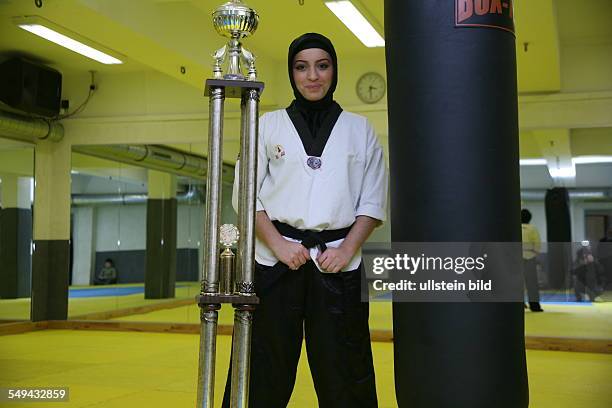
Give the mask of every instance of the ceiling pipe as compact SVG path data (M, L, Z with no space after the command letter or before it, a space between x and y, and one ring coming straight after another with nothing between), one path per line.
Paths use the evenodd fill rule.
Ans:
M601 201L612 201L612 189L568 189L570 199L578 200ZM530 189L528 190L521 190L521 200L526 201L545 201L546 190L542 189Z
M160 145L131 145L123 144L121 145L89 145L73 146L73 151L84 154L146 168L173 173L177 175L190 177L202 180L206 177L208 163L206 158L202 156L177 150ZM223 163L223 183L233 184L235 166L228 163Z
M160 145L136 145L122 144L118 145L72 146L73 151L84 154L146 168L168 172L178 175L203 180L205 179L208 165L206 157L177 150ZM57 142L64 138L64 128L60 122L27 116L0 110L0 136L32 143L37 140L46 140ZM223 183L233 184L234 174L234 165L227 163L223 163Z
M55 142L62 140L64 133L64 128L59 122L34 117L30 117L4 111L0 110L0 136L2 136L23 141L32 142L36 140L47 140Z
M73 194L71 200L72 206L114 205L112 204L123 205L146 204L148 198L147 194ZM197 188L191 188L187 191L176 195L177 202L182 203L204 203L203 194Z

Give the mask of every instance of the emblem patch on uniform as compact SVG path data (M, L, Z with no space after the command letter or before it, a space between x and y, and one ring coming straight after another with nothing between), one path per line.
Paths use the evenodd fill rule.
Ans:
M277 144L274 148L274 155L276 159L280 159L281 157L285 155L285 151L283 147L279 144Z
M320 168L322 164L321 159L317 157L312 156L307 159L307 165L311 168L315 170Z

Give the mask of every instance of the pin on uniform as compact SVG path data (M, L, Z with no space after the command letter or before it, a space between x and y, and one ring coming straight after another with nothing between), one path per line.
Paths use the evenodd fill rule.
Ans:
M231 408L246 408L248 401L250 346L253 310L259 301L254 291L255 215L259 98L265 84L258 81L254 55L243 47L240 40L252 34L257 29L259 17L256 12L239 0L232 0L216 8L212 15L214 27L219 34L230 39L225 46L213 53L214 63L213 78L205 81L205 96L209 96L209 128L203 276L200 293L196 298L200 311L201 320L197 399L197 408L212 408L214 403L214 379L218 312L222 304L232 304L234 308L234 334L232 339ZM221 215L221 195L223 119L225 98L241 98L241 118L240 175L238 217L238 227L226 225L219 227ZM237 255L229 248L238 242ZM243 74L242 64L248 65L247 75ZM228 70L224 76L222 65L227 62ZM226 247L219 256L220 244Z

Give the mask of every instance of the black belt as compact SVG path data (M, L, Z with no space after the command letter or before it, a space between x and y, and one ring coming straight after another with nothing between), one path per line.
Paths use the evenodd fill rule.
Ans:
M298 240L307 248L312 248L316 246L320 246L323 253L327 249L326 242L334 241L345 238L348 234L351 228L352 227L341 228L343 229L317 231L307 230L300 230L288 224L275 220L272 222L281 235Z

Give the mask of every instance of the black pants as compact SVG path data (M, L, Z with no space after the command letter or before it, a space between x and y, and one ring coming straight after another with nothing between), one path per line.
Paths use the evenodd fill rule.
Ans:
M322 408L366 408L377 407L376 389L368 324L368 303L362 303L360 298L362 266L356 270L334 274L322 274L310 260L297 271L290 270L283 264L279 263L273 267L257 265L255 273L255 283L256 291L261 300L254 313L253 322L249 392L249 408L283 408L287 406L294 386L303 337L305 337L308 359L318 400L318 406ZM231 370L230 366L222 407L229 407L231 380Z
M537 268L537 262L535 257L530 259L523 259L523 268L525 280L527 291L528 299L530 303L536 303L540 301L539 285L538 281Z
M584 293L588 294L589 298L591 302L597 297L601 294L601 292L598 287L596 269L593 267L584 266L577 269L575 273L575 280L574 284L575 294L577 301L582 301Z
M94 281L94 285L103 285L116 284L117 282L117 278L111 278L107 279L95 278Z

